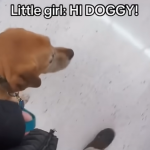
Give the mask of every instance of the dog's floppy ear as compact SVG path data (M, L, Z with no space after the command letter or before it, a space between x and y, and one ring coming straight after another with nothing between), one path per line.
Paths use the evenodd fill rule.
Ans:
M30 70L31 68L27 70L24 70L24 71L17 74L15 74L8 80L7 81L9 85L8 92L17 92L22 91L29 87L37 88L38 87L41 85L41 79L40 79L38 74L36 70L34 69Z

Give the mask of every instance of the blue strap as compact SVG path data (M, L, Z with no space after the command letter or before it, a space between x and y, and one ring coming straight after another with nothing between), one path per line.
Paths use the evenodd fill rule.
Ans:
M36 119L35 115L30 112L24 108L24 102L25 101L21 100L19 101L19 105L23 111L24 111L31 115L32 119L31 121L27 122L26 123L26 128L25 132L28 132L34 129L36 125Z

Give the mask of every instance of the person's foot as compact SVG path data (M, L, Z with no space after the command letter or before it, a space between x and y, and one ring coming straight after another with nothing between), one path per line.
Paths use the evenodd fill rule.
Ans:
M109 128L105 129L99 132L95 138L92 142L88 144L84 150L90 148L99 149L97 150L102 150L109 146L113 140L115 136L115 133L113 129L112 129Z

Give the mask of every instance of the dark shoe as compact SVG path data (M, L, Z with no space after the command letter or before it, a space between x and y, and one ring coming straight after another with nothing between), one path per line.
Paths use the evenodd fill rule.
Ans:
M115 133L113 129L108 128L106 129L105 129L99 132L98 134L93 141L89 144L88 144L84 150L87 148L91 148L90 147L101 150L102 149L104 149L110 145L113 140L115 136Z

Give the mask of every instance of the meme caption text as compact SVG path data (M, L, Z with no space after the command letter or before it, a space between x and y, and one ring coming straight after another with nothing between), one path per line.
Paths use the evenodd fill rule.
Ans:
M10 15L13 16L39 16L44 15L42 16L46 19L49 19L53 17L54 16L68 16L66 15L73 16L94 16L92 15L101 16L105 16L103 15L112 16L116 15L118 16L122 16L126 15L131 16L138 16L139 14L139 5L137 4L131 4L133 5L125 4L119 4L115 6L114 4L105 5L101 4L94 5L90 4L83 5L81 4L74 4L76 5L70 4L68 9L61 4L58 6L57 7L54 3L50 6L48 6L43 9L40 7L36 6L33 4L23 5L19 4L17 5L11 4L10 7Z

